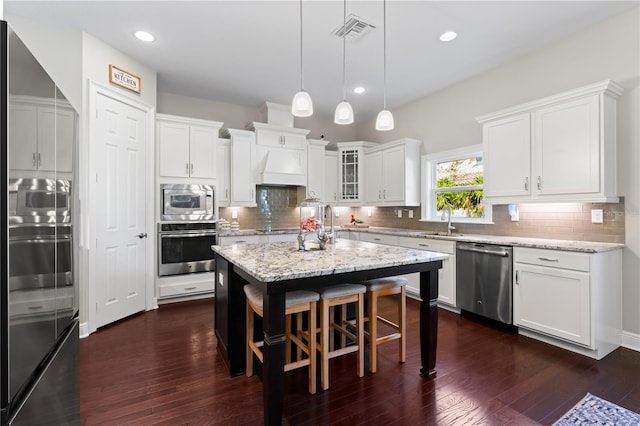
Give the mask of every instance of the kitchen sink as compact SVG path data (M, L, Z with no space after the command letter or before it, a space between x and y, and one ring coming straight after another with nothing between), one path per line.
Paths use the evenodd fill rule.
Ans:
M426 232L422 232L421 235L434 236L447 236L456 237L463 236L463 234L461 233L455 233L447 234L447 232L445 232L439 231L441 232L433 231L424 231Z

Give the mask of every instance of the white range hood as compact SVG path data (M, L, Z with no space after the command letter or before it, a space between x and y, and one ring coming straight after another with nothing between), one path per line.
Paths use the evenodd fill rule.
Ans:
M285 150L271 150L265 155L263 166L258 176L258 180L257 184L262 185L276 185L299 186L306 186L307 182L306 171L303 167L299 153Z

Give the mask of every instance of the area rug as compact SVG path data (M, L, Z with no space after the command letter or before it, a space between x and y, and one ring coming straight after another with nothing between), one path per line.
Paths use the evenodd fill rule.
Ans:
M587 425L608 425L617 426L621 425L640 426L640 414L636 413L600 398L589 393L557 421L552 426Z

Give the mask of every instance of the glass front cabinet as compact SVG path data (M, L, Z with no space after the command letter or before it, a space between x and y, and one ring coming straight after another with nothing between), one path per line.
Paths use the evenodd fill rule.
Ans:
M358 141L360 142L347 142L337 143L338 149L338 180L339 184L338 199L338 204L355 206L364 204L364 150L376 145L375 143Z

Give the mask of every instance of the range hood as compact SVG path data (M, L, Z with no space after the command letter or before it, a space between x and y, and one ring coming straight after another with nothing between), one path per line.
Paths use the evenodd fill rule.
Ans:
M264 160L263 166L258 176L258 180L257 184L263 185L307 186L307 181L306 170L299 165L302 163L298 153L285 151L275 151L273 150L268 152Z

